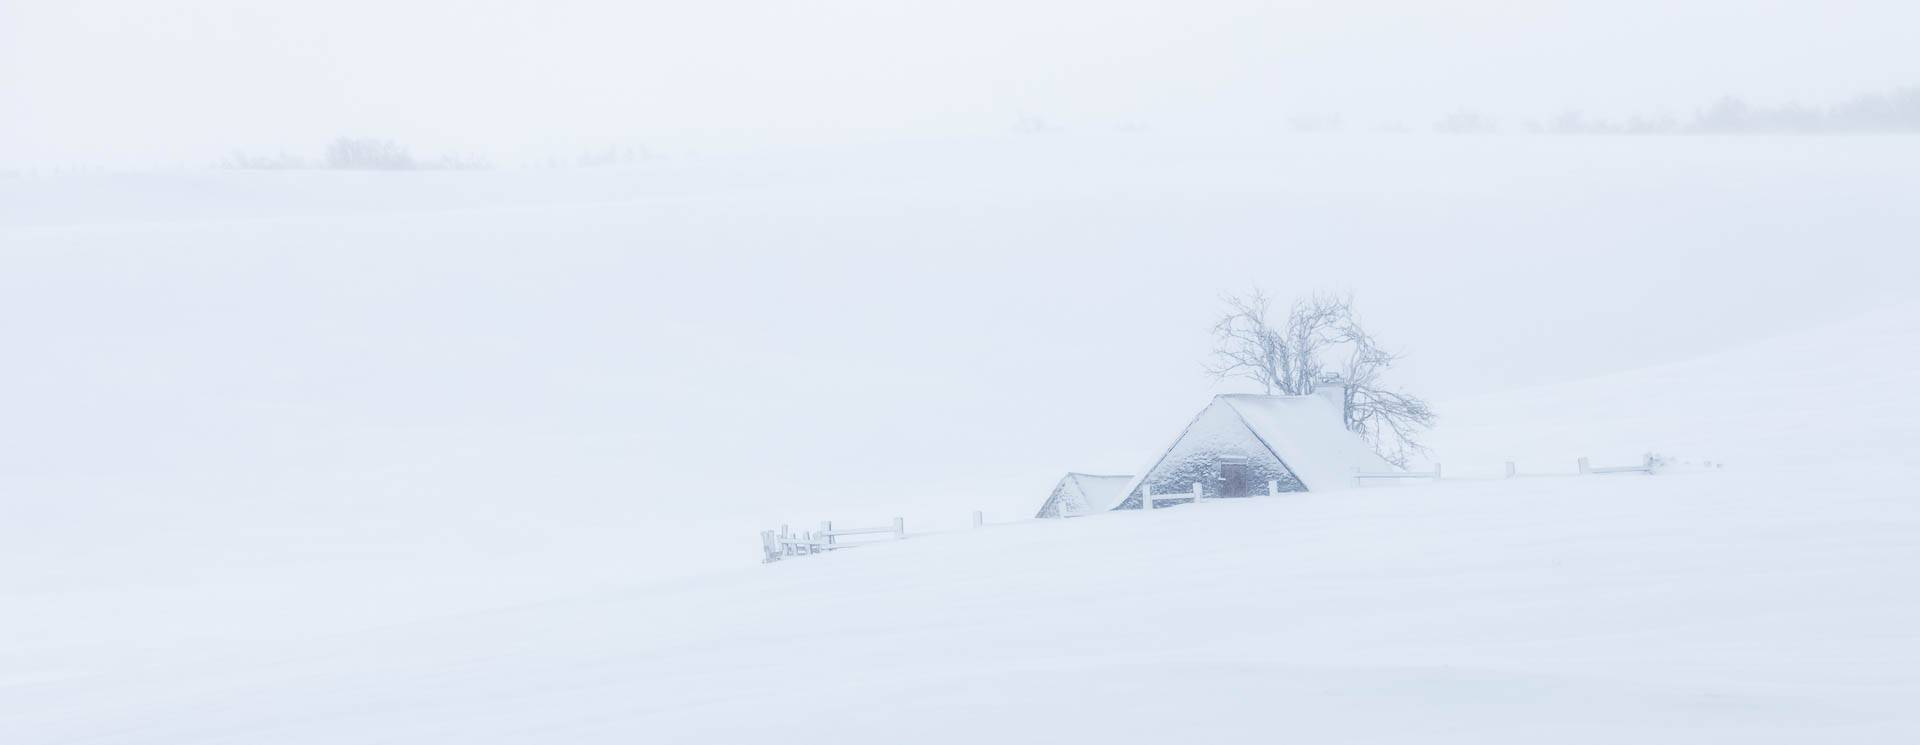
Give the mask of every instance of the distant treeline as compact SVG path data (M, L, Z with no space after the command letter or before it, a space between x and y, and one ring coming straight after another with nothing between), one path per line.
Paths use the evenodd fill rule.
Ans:
M472 170L489 168L489 164L483 159L475 157L446 156L430 159L416 159L407 148L391 140L359 137L341 137L328 144L322 156L317 160L283 152L274 156L257 156L237 151L223 164L231 168L253 170L291 170L314 169L350 170Z
M1684 118L1669 114L1632 116L1625 119L1594 117L1579 111L1567 111L1547 120L1526 120L1519 131L1542 134L1592 135L1597 134L1673 135L1688 134L1920 134L1920 85L1881 94L1863 95L1827 107L1792 104L1774 106L1756 105L1728 96ZM1491 117L1465 108L1448 114L1430 124L1433 132L1445 134L1490 134L1504 130L1498 121ZM1297 134L1341 131L1341 118L1333 115L1305 114L1291 117L1286 129ZM1412 131L1402 124L1388 124L1381 131L1397 134Z
M231 155L221 164L228 168L248 170L373 170L396 171L423 170L476 170L492 168L491 164L483 158L467 156L446 156L430 159L416 158L406 147L386 138L340 137L328 144L320 158L310 158L284 152L269 157L240 152ZM587 168L631 165L655 159L655 155L646 148L608 146L604 148L584 150L576 159L549 157L545 166L552 168Z
M1529 131L1557 134L1833 134L1920 133L1920 87L1908 87L1884 94L1864 95L1825 108L1791 103L1779 106L1752 105L1734 97L1723 98L1684 121L1671 117L1633 117L1621 122L1587 117L1578 112L1566 112L1545 123L1530 123Z

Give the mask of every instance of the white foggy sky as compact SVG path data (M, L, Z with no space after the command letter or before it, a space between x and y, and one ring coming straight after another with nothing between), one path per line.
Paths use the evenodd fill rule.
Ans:
M0 166L203 165L236 149L312 153L334 135L365 134L396 138L427 154L455 149L508 162L615 142L673 149L996 133L1028 115L1077 131L1109 131L1131 125L1162 131L1260 130L1298 113L1336 112L1356 129L1396 120L1417 128L1461 106L1509 118L1544 117L1571 106L1597 113L1686 112L1721 95L1821 103L1920 81L1920 47L1911 42L1920 4L1899 0L1472 2L773 2L630 3L565 0L537 3L465 2L194 3L4 0L0 19Z
M1273 137L1290 114L1339 113L1356 130L1396 120L1416 129L1461 106L1514 121L1576 107L1601 115L1690 110L1723 95L1817 104L1920 82L1919 8L1908 2L1036 3L200 3L189 9L135 2L0 2L0 341L19 364L0 366L0 495L86 530L117 514L113 546L158 541L179 566L222 561L181 549L210 516L241 526L268 546L413 545L395 525L429 525L458 540L574 544L593 529L624 551L638 532L705 524L708 558L751 561L750 528L829 516L1025 514L1064 469L1126 471L1224 385L1200 374L1218 293L1260 284L1287 298L1318 289L1353 289L1377 332L1410 355L1394 382L1436 400L1641 368L1836 320L1909 298L1920 137L1595 138ZM611 144L644 146L670 156L628 168L385 172L207 170L234 150L312 154L338 134L394 137L426 157L456 150L510 166ZM1008 135L1021 116L1043 117L1068 136ZM66 173L70 166L179 172Z
M1145 135L1007 137L969 142L825 148L802 154L672 159L631 168L383 172L232 170L0 177L0 340L18 365L0 366L0 492L84 520L104 510L258 505L269 524L274 503L509 516L560 522L570 509L627 530L679 516L730 524L709 548L747 562L725 539L787 520L1026 514L1063 470L1134 470L1214 393L1248 389L1201 373L1218 293L1258 284L1288 299L1319 289L1353 289L1373 329L1409 356L1392 381L1442 404L1442 431L1458 422L1447 403L1465 395L1647 367L1831 322L1911 298L1920 138L1289 137L1242 140Z

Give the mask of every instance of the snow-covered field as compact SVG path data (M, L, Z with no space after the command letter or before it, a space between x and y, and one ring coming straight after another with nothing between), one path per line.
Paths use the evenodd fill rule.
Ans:
M1920 599L1920 515L1911 435L1901 435L1916 406L1812 375L1807 389L1757 397L1799 400L1813 394L1848 426L1822 427L1795 407L1679 412L1659 423L1738 453L1800 453L1802 457L1659 475L1523 479L1339 492L947 532L830 556L279 644L235 645L134 659L65 653L11 669L0 702L13 741L126 743L621 742L978 742L982 741L1413 742L1900 742L1920 735ZM1654 370L1488 400L1455 416L1497 415L1546 403L1578 412L1629 396ZM1753 354L1774 359L1800 339L1658 370L1669 391L1730 388ZM1920 343L1914 315L1891 313L1835 331L1825 342ZM1880 449L1775 448L1773 421L1817 439L1850 429ZM1635 415L1620 435L1655 423Z
M660 235L672 249L641 264L680 271L645 288L718 276L684 254L761 240L812 220L854 219L875 188L826 176L758 186L706 171L700 197L646 195L608 174L429 174L403 188L336 174L261 174L259 206L236 209L234 176L78 177L0 186L39 205L6 215L10 337L42 364L9 367L7 444L0 607L0 742L38 744L980 742L1882 743L1920 739L1920 438L1911 369L1920 341L1920 310L1903 305L1729 346L1688 360L1447 401L1435 456L1452 476L1495 475L1508 458L1530 473L1633 461L1648 450L1721 468L1680 467L1662 475L1469 480L923 532L904 542L756 567L751 531L814 510L831 495L793 487L790 500L664 499L644 474L683 453L670 440L748 415L776 430L727 444L818 452L805 433L704 387L695 407L648 398L638 388L689 384L670 366L635 383L613 373L656 349L577 351L614 312L668 312L685 297L624 307L591 292L567 298L502 258L556 240L558 270L634 277L620 250ZM1797 204L1807 214L1865 220L1837 231L1891 244L1914 219L1874 185L1793 193L1779 183L1846 184L1881 161L1858 155L1758 165L1727 192L1665 211L1626 181L1584 195L1647 218L1613 237L1741 224L1742 206ZM1069 239L1103 192L1030 183L936 208L897 193L873 211L896 239L921 218L952 228L984 214L1009 238ZM1448 195L1426 229L1516 207L1520 238L1561 234L1542 225L1575 214L1567 183L1522 193L1508 178L1581 160L1564 154L1550 164L1393 187L1392 195ZM1049 427L1021 424L1013 446L952 432L871 435L955 456L989 483L1034 481L1026 492L991 495L995 517L1037 505L1055 474L992 473L996 463L1096 457ZM1302 211L1334 216L1295 230L1355 239L1334 226L1374 200L1362 187L1378 173L1281 191L1324 196ZM1264 192L1232 189L1168 206L1166 193L1139 196L1176 226L1253 213ZM1116 413L1150 421L1118 439L1159 445L1201 397ZM939 381L839 380L848 370L800 370L797 385L888 396ZM950 473L897 501L966 513ZM1691 195L1728 161L1672 164L1665 188ZM863 249L828 259L830 265L921 273ZM793 237L814 248L853 235L838 223ZM977 403L915 400L920 416L940 418ZM962 372L996 379L1010 363L981 356ZM653 328L696 354L731 354L671 335L677 320ZM878 412L850 409L845 429L888 421ZM1050 413L1041 394L1009 393L1019 407ZM88 193L108 195L95 213L73 205ZM910 302L910 291L878 288L882 300ZM775 452L766 468L808 466Z

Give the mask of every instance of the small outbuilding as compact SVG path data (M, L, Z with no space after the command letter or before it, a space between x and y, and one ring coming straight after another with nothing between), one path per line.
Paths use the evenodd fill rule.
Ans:
M1068 517L1109 510L1125 493L1125 488L1133 480L1133 476L1068 473L1058 483L1037 514L1037 518L1051 518Z

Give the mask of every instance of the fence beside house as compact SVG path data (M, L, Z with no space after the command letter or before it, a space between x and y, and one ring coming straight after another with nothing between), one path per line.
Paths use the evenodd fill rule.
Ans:
M1650 453L1642 464L1629 466L1592 467L1587 456L1576 459L1576 471L1572 473L1519 473L1515 461L1505 461L1503 478L1528 478L1635 473L1654 474L1662 463ZM1489 480L1471 478L1443 477L1442 465L1435 463L1430 471L1355 472L1355 485L1364 486L1367 482L1377 480L1424 479L1433 480Z
M907 537L903 518L895 517L888 526L841 528L828 521L821 522L817 531L793 532L784 524L777 530L767 530L760 533L764 563L901 540ZM1504 475L1495 479L1445 476L1440 463L1427 471L1357 472L1353 476L1355 485L1363 486L1372 481L1394 481L1414 479L1457 481L1479 481L1521 478L1568 477L1630 473L1655 474L1667 461L1651 454L1639 465L1593 467L1587 457L1577 458L1575 472L1541 473L1520 473L1512 460L1504 462ZM1154 493L1150 485L1142 485L1142 511L1149 511L1166 508L1161 503L1176 501L1195 504L1223 500L1219 497L1207 498L1200 482L1195 482L1189 491L1160 494ZM971 527L977 529L985 525L983 512L976 510L971 513ZM1267 496L1281 494L1277 481L1268 481ZM865 540L847 541L843 538L879 535Z

